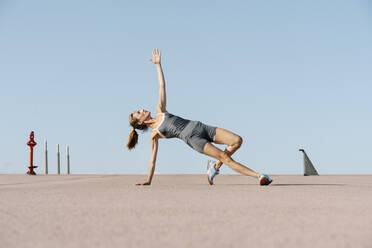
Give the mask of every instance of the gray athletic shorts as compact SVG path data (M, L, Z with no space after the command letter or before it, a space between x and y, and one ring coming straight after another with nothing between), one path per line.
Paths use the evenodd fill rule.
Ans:
M185 142L192 148L197 151L201 153L203 153L203 151L205 144L209 142L213 142L213 139L216 133L216 131L217 127L210 126L204 124L199 121L190 121L190 122L184 129L180 134L180 138Z

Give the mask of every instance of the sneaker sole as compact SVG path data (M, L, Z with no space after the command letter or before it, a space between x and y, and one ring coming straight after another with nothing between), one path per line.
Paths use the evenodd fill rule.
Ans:
M209 185L213 185L213 181L212 183L209 179L209 175L207 175L207 178Z
M210 162L208 159L207 172L207 178L209 185L213 185L213 181L212 183L209 178L210 166Z

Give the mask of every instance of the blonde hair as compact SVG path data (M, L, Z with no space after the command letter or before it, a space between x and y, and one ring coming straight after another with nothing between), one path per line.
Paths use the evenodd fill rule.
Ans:
M133 128L130 133L129 136L128 141L126 147L127 145L128 150L133 150L138 142L138 134L135 129L137 129L145 131L149 128L148 127L146 124L141 124L143 125L138 124L138 119L134 118L132 113L131 115L130 113L129 119L129 123L132 127Z

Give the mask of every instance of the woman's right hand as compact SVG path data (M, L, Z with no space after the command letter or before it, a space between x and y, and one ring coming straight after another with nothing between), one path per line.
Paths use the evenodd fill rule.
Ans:
M142 186L151 185L151 183L147 181L145 182L137 183L134 185L138 186Z
M153 58L150 58L149 61L153 62L155 64L160 64L161 62L161 51L160 51L156 48L157 49L153 49L152 54L153 54Z

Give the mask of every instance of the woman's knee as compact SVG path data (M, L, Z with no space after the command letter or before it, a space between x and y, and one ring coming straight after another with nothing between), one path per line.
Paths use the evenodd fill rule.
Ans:
M241 136L237 135L236 136L235 140L234 145L236 148L236 149L241 147L241 146L243 142L243 140Z

